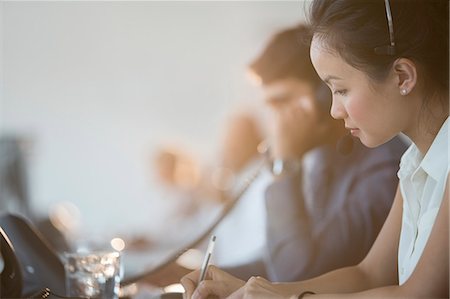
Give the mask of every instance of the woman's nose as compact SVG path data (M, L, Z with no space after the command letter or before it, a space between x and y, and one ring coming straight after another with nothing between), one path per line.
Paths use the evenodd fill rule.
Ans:
M340 101L333 98L332 102L331 111L330 110L331 116L335 119L345 119L346 115L345 109Z

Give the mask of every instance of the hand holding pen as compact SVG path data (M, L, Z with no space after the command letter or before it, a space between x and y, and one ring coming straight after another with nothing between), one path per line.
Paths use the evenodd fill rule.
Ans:
M216 296L220 298L225 298L245 284L245 281L236 278L214 266L208 266L210 261L216 239L214 235L210 241L201 269L192 272L188 274L181 279L181 282L185 290L185 294L184 298L189 299L195 299L208 298L208 296Z

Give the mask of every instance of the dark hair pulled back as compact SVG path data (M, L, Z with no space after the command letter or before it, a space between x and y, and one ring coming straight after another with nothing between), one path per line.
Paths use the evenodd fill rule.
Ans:
M321 39L329 50L337 52L347 63L364 72L373 80L382 81L395 60L402 57L410 59L417 64L419 71L419 79L424 84L426 92L448 94L449 82L449 0L390 0L393 23L395 45L395 55L380 55L373 49L390 44L388 23L386 15L385 4L384 0L314 0L310 13L310 21L313 33L317 38Z

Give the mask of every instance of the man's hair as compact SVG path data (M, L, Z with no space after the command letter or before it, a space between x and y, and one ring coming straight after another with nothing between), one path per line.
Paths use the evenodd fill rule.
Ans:
M280 32L273 37L260 56L250 64L249 68L260 78L263 84L269 84L275 81L288 78L294 78L304 80L316 85L321 81L314 69L310 59L309 46L311 38L310 29L307 25L299 25L297 26Z

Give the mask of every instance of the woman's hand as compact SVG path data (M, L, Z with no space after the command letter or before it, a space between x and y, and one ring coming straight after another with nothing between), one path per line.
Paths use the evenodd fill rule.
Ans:
M227 298L230 299L296 299L298 295L294 295L285 288L282 289L281 286L270 282L263 278L259 277L252 277L244 286Z
M201 271L197 270L188 274L181 279L181 283L185 290L185 299L199 299L211 297L220 298L227 298L231 294L243 286L244 286L245 282L225 272L214 266L208 266L205 280L198 284L200 272Z

